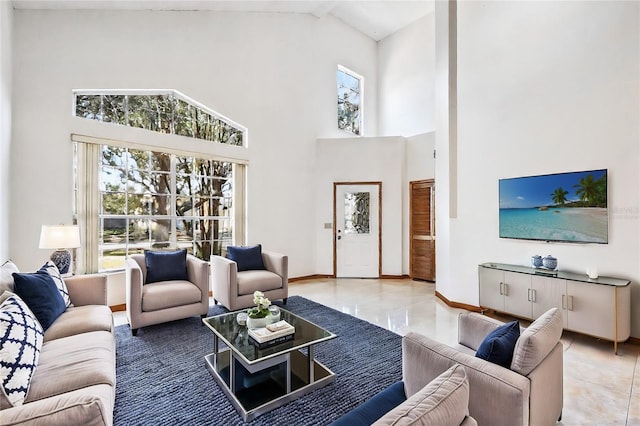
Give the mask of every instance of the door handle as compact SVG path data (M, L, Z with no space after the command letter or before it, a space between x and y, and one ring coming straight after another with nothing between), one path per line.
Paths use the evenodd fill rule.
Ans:
M565 295L563 293L562 298L562 309L566 309L565 299Z
M528 295L527 299L528 301L532 301L531 294L531 289L527 289L528 291Z
M499 285L499 291L500 295L504 295L503 288L504 283L502 282L500 282Z
M573 305L573 296L569 296L567 297L568 301L568 310L573 311L574 306Z
M538 301L536 299L536 294L537 294L535 289L533 289L531 290L532 294L532 302L536 303L534 302Z

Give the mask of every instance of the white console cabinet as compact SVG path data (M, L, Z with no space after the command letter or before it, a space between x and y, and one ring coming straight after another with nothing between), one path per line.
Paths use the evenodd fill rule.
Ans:
M514 265L494 263L479 264L479 298L481 307L509 314L532 321L552 307L557 307L562 311L564 329L614 341L614 349L617 354L617 343L628 339L630 335L630 280L602 277L590 280L587 275L564 272L549 271Z

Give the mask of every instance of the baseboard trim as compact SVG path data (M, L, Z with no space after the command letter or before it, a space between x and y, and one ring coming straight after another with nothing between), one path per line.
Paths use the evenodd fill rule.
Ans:
M410 278L409 275L403 274L399 275L380 275L379 279L403 279Z
M293 277L289 278L289 282L294 282L307 280L316 279L334 278L332 275L314 274L306 276Z
M640 345L640 338L636 337L629 337L629 340L628 338L627 343L628 343L636 345Z
M116 305L110 306L111 311L114 312L126 311L126 304L118 304L120 305Z
M474 312L481 312L482 310L480 307L472 305L451 301L445 297L440 293L437 291L435 291L435 295L441 300L448 306L454 308L458 308L463 309Z

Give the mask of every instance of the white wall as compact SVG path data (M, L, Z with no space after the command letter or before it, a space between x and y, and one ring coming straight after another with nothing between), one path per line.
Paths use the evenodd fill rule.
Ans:
M10 170L11 131L12 85L12 41L13 19L13 10L11 2L3 1L0 5L0 264L10 257L9 240L9 232Z
M449 241L451 265L443 274L438 274L437 289L449 299L474 305L478 303L477 264L492 261L526 265L533 254L557 256L560 269L583 273L590 264L598 265L599 274L632 279L632 336L640 337L640 251L639 247L640 87L639 2L458 2L458 151L457 218L438 217L439 222L450 228L448 233L438 235L438 244ZM607 168L609 172L609 243L605 245L579 245L503 240L498 238L498 178L591 169ZM438 185L439 193L447 186Z
M411 136L435 130L434 117L435 33L435 13L429 13L408 26L378 42L379 102L378 106L379 126L379 136Z
M316 273L326 275L333 274L333 230L324 228L325 223L333 223L333 182L343 182L382 181L382 275L401 275L403 271L403 220L403 188L406 182L405 173L405 162L406 150L405 139L401 137L378 138L319 139L316 144L314 171L315 175L315 220L313 228L316 245Z
M69 135L81 126L71 116L72 88L174 88L249 128L250 164L248 170L248 241L289 255L290 277L315 274L315 183L312 169L316 137L345 137L336 127L336 65L342 64L364 76L368 83L365 99L365 135L377 133L377 58L375 42L329 15L320 19L308 15L288 14L122 11L49 11L15 10L14 15L14 141L12 154L11 219L11 245L9 253L23 270L39 267L49 254L37 248L40 226L44 223L70 223L72 199L72 154Z

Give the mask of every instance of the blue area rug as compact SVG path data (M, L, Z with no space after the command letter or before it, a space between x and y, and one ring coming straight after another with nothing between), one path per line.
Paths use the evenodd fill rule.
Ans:
M186 319L140 329L137 337L132 337L128 325L116 326L117 364L117 378L114 425L246 425L205 367L204 356L213 351L213 333L202 324L199 316ZM336 374L335 382L263 415L247 424L256 425L326 425L395 382L401 379L401 336L377 326L298 296L289 297L285 308L335 333L338 337L315 346L316 358ZM220 306L212 306L209 311L210 316L228 312Z

